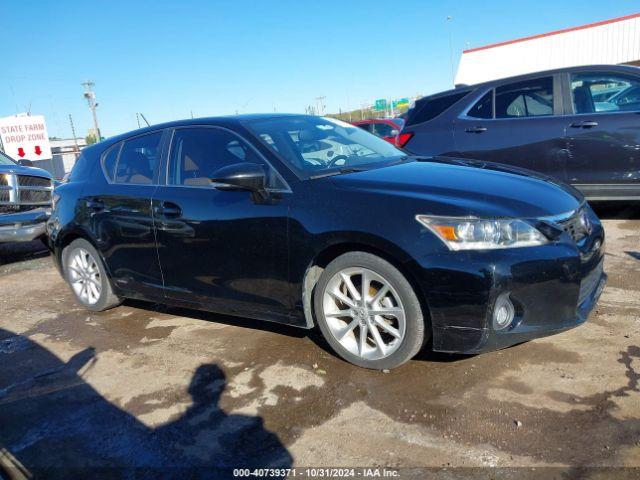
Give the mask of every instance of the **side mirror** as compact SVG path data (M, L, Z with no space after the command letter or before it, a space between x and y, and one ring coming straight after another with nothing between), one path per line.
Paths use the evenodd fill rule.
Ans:
M399 130L395 129L393 129L390 133L390 137L397 137L399 134L400 133Z
M33 162L31 160L25 159L20 159L19 161L18 159L18 164L22 166L28 167L32 167L33 166Z
M259 164L248 162L242 162L223 167L216 171L211 179L212 183L214 184L214 188L221 190L244 190L252 192L265 192L266 173L263 167Z

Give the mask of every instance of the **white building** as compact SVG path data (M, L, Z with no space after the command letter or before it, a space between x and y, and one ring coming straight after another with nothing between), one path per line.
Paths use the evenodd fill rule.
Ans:
M52 160L33 161L33 166L42 168L48 171L56 178L60 179L67 173L71 171L80 152L87 145L84 138L69 139L51 139L50 143L52 154Z
M462 54L455 79L455 85L465 84L470 85L492 80L529 73L573 66L599 64L623 64L640 65L640 13L590 24L541 34L465 50Z

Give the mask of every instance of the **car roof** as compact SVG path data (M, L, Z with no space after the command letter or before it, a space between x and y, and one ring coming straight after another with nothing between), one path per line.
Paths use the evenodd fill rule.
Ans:
M529 73L516 76L502 78L471 85L460 85L455 88L423 97L417 101L419 102L424 99L431 99L452 94L471 91L476 89L497 86L505 83L523 81L547 75L553 75L559 73L601 70L616 71L622 73L640 74L640 67L625 65L597 64L599 65L587 65L554 69Z
M269 113L257 113L253 114L249 114L222 116L206 117L177 120L153 125L124 133L110 137L94 145L106 148L120 141L136 136L168 128L195 125L237 126L249 121L265 119L271 119L293 117L305 117L310 115L300 114L278 113L279 114Z

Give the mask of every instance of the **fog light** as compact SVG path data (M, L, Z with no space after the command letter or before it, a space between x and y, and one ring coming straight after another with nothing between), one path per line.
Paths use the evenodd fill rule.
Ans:
M498 297L495 304L493 314L493 326L495 330L502 330L511 325L515 315L515 308L509 297L509 293L504 293Z

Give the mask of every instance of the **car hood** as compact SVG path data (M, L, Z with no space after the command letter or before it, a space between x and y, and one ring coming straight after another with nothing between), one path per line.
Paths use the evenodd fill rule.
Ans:
M28 175L42 177L51 179L52 178L51 174L47 171L43 169L34 167L28 167L16 164L14 165L0 165L0 174L9 173L15 173L21 175Z
M336 187L371 193L404 197L417 203L416 213L449 216L505 217L534 218L558 215L572 211L581 205L583 198L578 191L550 178L521 169L490 163L448 158L433 158L331 177Z

